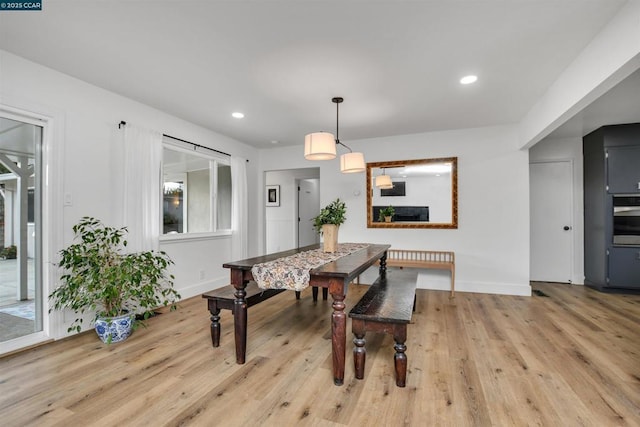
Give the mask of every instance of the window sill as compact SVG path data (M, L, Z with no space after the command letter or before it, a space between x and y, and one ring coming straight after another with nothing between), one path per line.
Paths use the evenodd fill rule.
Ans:
M189 241L200 241L211 240L230 237L232 233L229 229L224 231L215 232L197 233L181 233L161 235L159 239L160 243L165 243L167 244L184 242Z

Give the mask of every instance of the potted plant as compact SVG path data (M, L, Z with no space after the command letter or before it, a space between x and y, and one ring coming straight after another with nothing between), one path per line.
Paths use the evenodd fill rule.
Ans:
M383 208L379 211L379 221L382 222L391 222L392 218L395 213L395 209L390 205L390 206Z
M15 245L11 245L2 249L0 253L0 257L4 259L17 259L17 248Z
M91 217L84 217L73 227L74 235L74 243L60 251L61 259L57 265L65 271L60 278L61 284L49 295L52 305L50 310L72 309L78 316L67 330L80 332L84 313L88 311L95 311L94 323L96 331L101 339L106 343L122 341L128 337L134 327L154 314L153 310L161 306L170 306L171 310L176 309L176 301L180 299L180 295L173 287L174 275L168 275L166 271L172 261L165 252L148 251L133 253L123 253L128 241L124 240L128 231L126 227L118 228L106 226L99 220Z
M315 230L324 236L323 243L323 248L324 252L335 252L337 249L338 227L346 221L346 204L338 198L325 207L321 209L320 213L313 219Z

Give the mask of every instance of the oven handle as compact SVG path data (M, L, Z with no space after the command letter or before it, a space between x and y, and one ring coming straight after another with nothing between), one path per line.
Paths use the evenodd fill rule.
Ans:
M620 216L640 216L640 207L625 207L618 206L614 207L614 217L617 213Z

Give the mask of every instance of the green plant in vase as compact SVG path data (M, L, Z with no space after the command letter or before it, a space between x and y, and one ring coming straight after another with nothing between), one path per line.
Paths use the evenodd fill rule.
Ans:
M323 208L322 208L320 212L313 220L316 231L324 236L323 244L323 250L326 252L335 252L337 248L338 227L346 221L346 204L338 198Z
M67 331L80 332L85 311L95 311L94 324L99 337L106 343L121 341L129 336L133 327L154 314L154 309L163 306L169 306L173 311L181 295L173 288L174 276L167 274L167 268L173 263L166 253L159 251L146 251L134 253L124 253L127 243L125 237L128 231L126 227L117 228L106 226L99 220L91 217L84 217L73 227L74 235L74 243L60 251L61 260L57 265L65 271L60 277L61 283L49 296L52 303L50 311L69 309L75 312L77 316Z
M395 213L395 209L390 205L390 206L383 208L379 211L379 221L382 222L391 222L392 218Z

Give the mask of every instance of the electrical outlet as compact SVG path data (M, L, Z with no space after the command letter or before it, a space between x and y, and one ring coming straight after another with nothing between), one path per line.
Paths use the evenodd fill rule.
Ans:
M199 276L200 280L204 280L205 278L205 272L204 270L200 270L199 272Z

